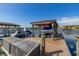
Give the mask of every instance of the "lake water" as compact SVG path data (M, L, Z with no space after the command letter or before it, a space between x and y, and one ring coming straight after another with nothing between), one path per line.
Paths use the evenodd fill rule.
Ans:
M79 31L73 30L66 30L62 32L63 35L68 47L72 56L76 56L76 42L75 35L79 35Z

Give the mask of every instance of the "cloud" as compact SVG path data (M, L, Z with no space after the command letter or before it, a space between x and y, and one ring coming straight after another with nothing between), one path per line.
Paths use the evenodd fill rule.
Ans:
M59 20L58 21L59 25L79 25L79 18L77 17L74 17L70 18L62 18Z

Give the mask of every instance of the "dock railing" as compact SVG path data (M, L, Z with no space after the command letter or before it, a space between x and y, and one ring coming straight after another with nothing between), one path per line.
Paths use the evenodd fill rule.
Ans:
M39 43L41 43L46 39L44 39L44 35L43 33L41 37L34 46L26 55L27 56L29 56L32 51L36 48ZM44 44L41 44L40 49L40 55L43 55L44 51L45 47L44 49ZM41 41L42 41L42 42L41 42Z

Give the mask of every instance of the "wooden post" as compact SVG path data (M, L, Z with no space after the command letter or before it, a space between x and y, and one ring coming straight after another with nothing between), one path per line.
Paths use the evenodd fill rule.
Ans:
M29 29L25 28L26 33L25 34L26 37L28 37L27 30Z
M2 33L4 37L4 30L3 26L1 26L2 30Z
M58 24L56 23L53 24L53 28L54 32L53 30L54 34L54 37L58 37Z
M41 47L42 49L41 54L44 55L45 51L45 38L44 33L40 34L42 35L42 40Z
M13 34L16 30L16 27L14 26L15 27L11 27L13 28L13 32L12 32Z
M7 26L8 36L10 36L10 33L9 26Z
M14 27L15 31L19 30L17 28L17 26Z
M41 38L41 30L40 32L41 27L39 25L39 34Z
M9 42L9 54L11 54L11 44Z
M6 36L6 26L4 26L3 30L4 28L4 36Z
M34 38L34 25L32 23L32 28L33 36Z

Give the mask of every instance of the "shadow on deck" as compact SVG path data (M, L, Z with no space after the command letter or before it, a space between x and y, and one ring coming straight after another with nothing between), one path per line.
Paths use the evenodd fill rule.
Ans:
M49 52L45 52L45 54L43 55L48 56L54 56L52 55L59 56L61 52L62 54L63 52L63 50L56 50L58 51Z

